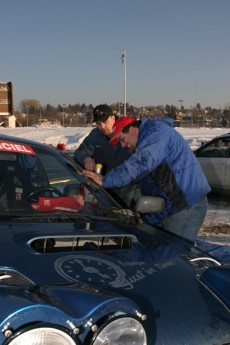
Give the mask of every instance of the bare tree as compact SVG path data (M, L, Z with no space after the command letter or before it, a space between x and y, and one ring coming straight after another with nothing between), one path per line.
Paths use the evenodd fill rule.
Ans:
M41 108L41 104L40 101L39 101L35 99L25 99L20 102L20 110L24 113L28 112L27 111L27 107L29 107L29 110L31 114L37 113L40 108Z

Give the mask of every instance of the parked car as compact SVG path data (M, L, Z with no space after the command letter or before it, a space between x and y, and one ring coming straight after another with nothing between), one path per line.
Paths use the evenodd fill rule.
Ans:
M213 191L223 191L230 192L230 133L228 133L217 137L206 143L205 143L199 148L195 151L195 155L196 155L198 159L210 185Z
M230 335L230 266L221 262L201 251L190 242L163 230L143 224L141 215L152 199L141 199L138 208L140 212L122 209L102 188L82 175L81 171L69 157L57 149L38 143L18 138L0 135L0 229L1 233L0 250L0 344L7 345L58 345L139 345L182 344L193 345L228 344Z

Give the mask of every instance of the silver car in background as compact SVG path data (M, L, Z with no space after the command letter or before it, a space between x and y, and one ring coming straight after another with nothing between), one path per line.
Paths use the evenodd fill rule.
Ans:
M217 137L208 142L204 144L194 152L198 159L209 183L213 191L230 192L230 133L228 133Z

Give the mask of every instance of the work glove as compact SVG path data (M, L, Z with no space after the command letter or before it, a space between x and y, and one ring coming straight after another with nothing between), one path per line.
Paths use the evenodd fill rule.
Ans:
M106 210L106 215L110 216L117 219L121 222L127 224L143 224L143 221L139 212L128 209L109 208L109 209Z

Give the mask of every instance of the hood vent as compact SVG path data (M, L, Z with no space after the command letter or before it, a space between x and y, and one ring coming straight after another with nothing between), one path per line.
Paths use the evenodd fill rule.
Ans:
M24 276L17 272L13 270L7 269L0 269L0 284L15 286L30 286L34 285L33 282L28 279Z
M108 251L122 249L131 249L137 246L137 240L135 236L129 234L127 235L97 235L93 235L83 236L68 236L46 237L37 237L30 241L29 245L35 252L40 253L64 252L81 251Z

